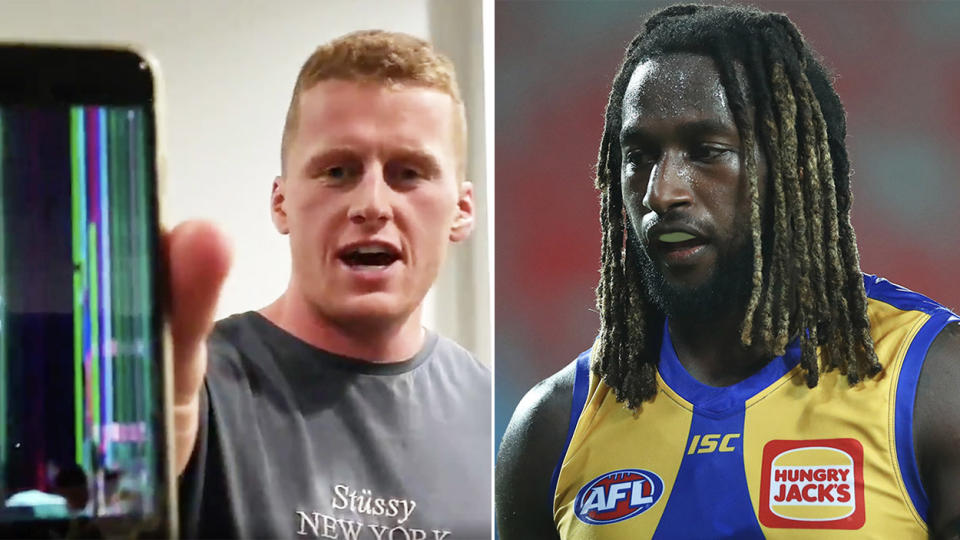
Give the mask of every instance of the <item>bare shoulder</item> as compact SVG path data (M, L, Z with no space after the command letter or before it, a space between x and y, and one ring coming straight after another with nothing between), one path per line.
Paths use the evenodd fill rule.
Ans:
M930 503L930 510L928 520L933 536L937 538L953 538L960 526L960 322L955 321L948 324L936 337L928 350L918 381L914 415L917 455L922 481Z
M576 361L549 378L539 383L528 392L517 406L502 440L497 459L495 478L497 524L501 538L508 540L515 538L556 538L557 534L553 521L551 483L554 468L561 458L567 435L576 373Z
M540 382L527 392L514 411L500 446L498 465L509 465L509 460L522 458L526 450L533 446L541 447L543 443L558 442L562 445L566 437L573 395L573 388L576 375L576 363L571 363L550 377Z

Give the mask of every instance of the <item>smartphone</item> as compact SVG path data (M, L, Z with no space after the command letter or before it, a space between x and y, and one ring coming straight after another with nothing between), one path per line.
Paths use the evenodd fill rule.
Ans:
M155 111L157 88L154 63L130 49L0 44L0 420L0 496L0 537L175 536L176 511L170 463L170 362L166 356L160 248L159 161Z

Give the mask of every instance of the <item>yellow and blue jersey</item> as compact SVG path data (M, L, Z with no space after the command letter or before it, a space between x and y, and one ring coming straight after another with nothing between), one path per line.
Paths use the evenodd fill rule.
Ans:
M926 538L928 501L920 480L913 444L913 411L918 377L929 345L945 325L959 317L930 299L876 277L865 275L871 333L883 370L875 377L851 387L839 371L822 372L817 387L807 388L799 364L799 347L792 347L749 378L729 387L710 387L695 380L680 364L665 327L658 367L658 394L634 413L616 400L613 391L590 370L590 350L578 357L567 445L553 477L553 516L563 539L705 538L790 538L831 537Z

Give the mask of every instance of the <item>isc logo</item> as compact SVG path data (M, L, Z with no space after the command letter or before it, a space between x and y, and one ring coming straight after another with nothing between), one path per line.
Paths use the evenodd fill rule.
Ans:
M771 441L766 444L763 451L760 502L760 520L765 526L783 528L811 528L856 529L863 525L865 518L863 475L863 447L856 439L827 439L829 440Z
M575 500L574 511L576 516L585 523L596 525L619 522L642 513L657 503L663 493L663 483L659 476L650 471L635 469L624 469L606 473L590 481L580 489Z
M700 454L705 453L711 453L715 451L724 452L733 452L735 449L734 442L741 437L741 433L729 433L727 434L706 434L702 436L698 435L693 436L687 452L688 455L696 453Z

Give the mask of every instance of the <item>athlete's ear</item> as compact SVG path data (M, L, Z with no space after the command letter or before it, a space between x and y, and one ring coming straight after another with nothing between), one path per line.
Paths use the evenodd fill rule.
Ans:
M454 218L449 238L453 242L459 242L465 240L471 234L474 224L474 215L473 192L472 183L465 181L459 185L459 193L457 203L457 212Z
M271 214L272 220L277 230L282 234L289 234L289 229L287 222L287 215L285 209L285 193L286 179L282 176L276 176L272 184L271 201Z

